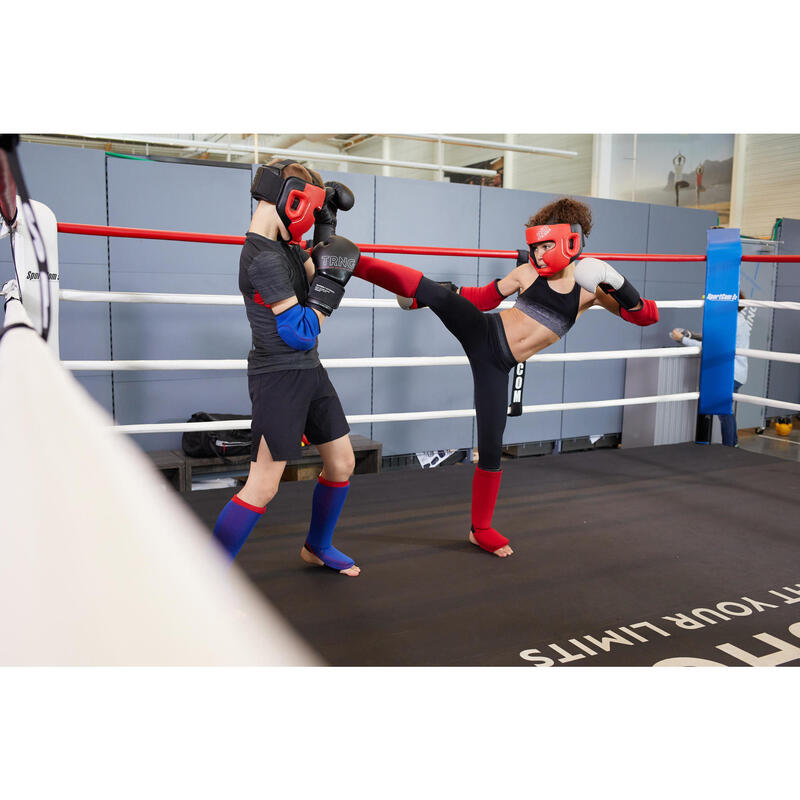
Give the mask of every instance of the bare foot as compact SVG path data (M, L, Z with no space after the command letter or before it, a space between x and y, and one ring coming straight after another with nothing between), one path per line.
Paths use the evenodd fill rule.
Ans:
M318 566L326 566L322 560L312 553L304 546L303 546L300 554L303 561L310 564ZM351 577L357 577L360 573L360 568L354 564L350 568L337 571L341 574Z
M510 545L504 545L491 552L495 555L502 558L509 556L514 552ZM475 537L473 532L470 532L469 537L470 542L479 547L481 546Z

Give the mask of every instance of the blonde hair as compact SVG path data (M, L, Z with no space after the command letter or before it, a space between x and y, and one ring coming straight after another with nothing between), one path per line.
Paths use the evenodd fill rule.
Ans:
M282 168L281 173L282 177L297 177L309 183L322 187L323 183L320 175L316 172L298 163L292 163ZM280 158L276 158L269 162L267 166L274 166L280 163L286 159Z

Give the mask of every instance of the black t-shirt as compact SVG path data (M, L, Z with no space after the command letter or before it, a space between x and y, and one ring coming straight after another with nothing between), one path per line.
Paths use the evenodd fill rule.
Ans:
M295 295L300 303L304 304L308 295L308 283L304 266L308 256L300 247L268 239L258 234L248 232L240 257L239 288L244 297L245 308L252 332L252 348L248 355L248 375L293 369L312 369L320 364L316 343L312 349L305 351L294 350L278 336L276 318L269 306Z

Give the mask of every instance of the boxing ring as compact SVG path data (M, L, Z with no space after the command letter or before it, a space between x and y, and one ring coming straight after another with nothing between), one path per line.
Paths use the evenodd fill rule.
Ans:
M469 665L524 666L721 664L731 666L800 663L800 544L797 527L799 464L737 449L686 444L599 451L504 462L503 485L493 518L498 529L510 533L516 553L508 560L479 553L466 539L472 469L467 466L358 476L337 529L337 541L347 542L363 569L358 581L343 580L329 571L306 569L296 557L306 526L313 482L284 483L235 563L325 662L334 665ZM242 296L58 290L59 302L243 305ZM67 371L208 370L246 371L246 359L62 361ZM58 223L59 233L240 245L245 237ZM700 347L535 354L529 363L687 357L698 355ZM702 400L702 386L696 391L595 401L523 405L522 414ZM466 356L321 359L326 369L467 366ZM517 259L517 251L358 244L362 252ZM113 435L249 428L249 420L228 422L112 425ZM472 407L445 410L348 415L349 424L474 417ZM184 500L210 536L217 514L231 494L227 489L189 493ZM585 253L611 261L707 262L706 255ZM344 297L340 309L371 308L382 314L401 310L394 300ZM800 412L800 404L736 393L735 401ZM800 355L748 349L735 354L800 364ZM798 312L800 303L742 300L740 304ZM703 308L708 300L657 300L658 308ZM740 261L800 262L800 256L743 256Z

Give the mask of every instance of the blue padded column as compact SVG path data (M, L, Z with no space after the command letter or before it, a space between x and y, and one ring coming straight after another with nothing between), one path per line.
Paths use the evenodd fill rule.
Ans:
M739 287L739 278L742 250L739 229L712 228L708 232L707 266L703 320L703 338L701 355L700 390L696 436L696 443L710 444L713 414L731 414Z

